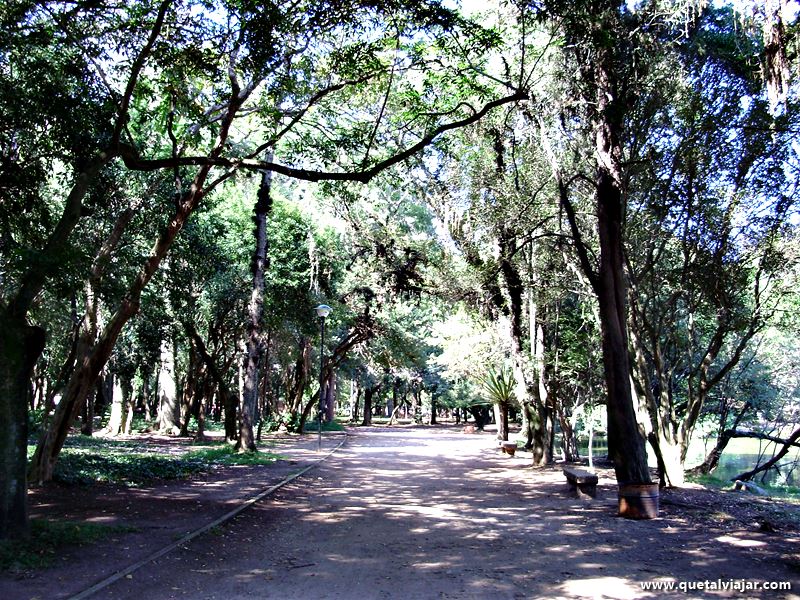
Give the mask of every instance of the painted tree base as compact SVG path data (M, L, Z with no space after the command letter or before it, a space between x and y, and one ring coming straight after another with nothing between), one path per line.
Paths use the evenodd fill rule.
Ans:
M619 506L619 516L632 519L651 519L659 517L659 484L625 484L619 486L618 490Z

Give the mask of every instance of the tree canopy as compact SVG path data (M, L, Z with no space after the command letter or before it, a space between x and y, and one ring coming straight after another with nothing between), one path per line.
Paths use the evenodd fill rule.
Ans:
M697 430L715 429L719 453L735 435L769 433L778 446L798 427L797 382L781 366L796 355L798 257L796 43L797 18L783 1L773 0L745 14L733 5L699 2L499 2L472 13L437 1L261 3L237 0L167 0L137 3L12 1L0 9L0 483L0 537L23 535L27 527L26 486L51 480L62 447L78 417L89 435L98 414L109 433L129 432L134 414L175 435L204 435L207 418L224 424L225 435L243 451L252 450L265 427L301 431L318 404L332 417L343 406L353 420L404 413L434 421L442 410L488 420L488 403L520 416L524 441L538 466L553 461L556 431L566 460L579 459L577 434L600 406L619 483L649 483L648 444L663 485L682 485L691 439ZM320 302L332 305L323 348L316 345L321 324L311 309ZM700 467L714 469L712 455Z

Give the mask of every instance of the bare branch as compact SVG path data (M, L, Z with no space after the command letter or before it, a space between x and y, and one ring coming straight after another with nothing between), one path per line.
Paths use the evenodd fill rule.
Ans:
M518 91L511 95L489 102L473 114L462 119L441 125L423 137L416 143L369 168L355 171L322 171L292 167L271 162L244 158L240 159L223 157L217 155L154 159L139 159L132 148L125 146L120 147L120 154L126 166L133 170L150 171L171 168L175 166L216 166L235 169L256 169L272 171L296 179L311 181L352 181L366 183L383 171L406 160L435 141L440 136L449 131L473 124L494 108L507 104L528 99L528 94L522 91Z

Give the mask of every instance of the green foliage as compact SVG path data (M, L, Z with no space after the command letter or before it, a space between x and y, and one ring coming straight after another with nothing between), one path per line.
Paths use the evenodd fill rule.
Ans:
M42 420L44 416L44 408L37 408L37 409L29 411L28 416L28 421L29 433L35 435L39 432L42 424Z
M0 540L0 571L10 571L14 572L40 569L50 566L62 553L65 548L72 546L79 546L105 539L120 533L135 531L134 528L101 524L64 521L53 521L42 519L32 519L30 523L30 537L25 540Z
M329 422L325 421L322 424L322 432L340 432L345 430L344 426L335 419ZM318 432L317 422L318 421L314 420L306 423L304 431L309 432Z
M284 424L289 432L298 433L300 426L301 415L299 412L295 412L285 411L280 416L280 422Z
M486 375L479 378L480 383L484 392L492 403L501 404L509 404L514 398L514 379L510 369L504 366L498 370L494 367L490 367L489 371Z
M80 437L71 439L62 452L53 479L64 484L91 484L97 482L137 486L158 479L181 479L196 474L209 471L214 465L267 464L275 461L279 457L267 452L237 454L232 446L223 442L214 447L194 450L188 452L178 451L174 454L165 454L148 448L146 443L114 441Z
M186 456L192 460L198 460L206 464L207 468L213 465L259 465L270 464L281 458L281 456L267 451L259 450L255 452L237 452L234 446L225 442L223 442L215 447L206 449L193 451Z

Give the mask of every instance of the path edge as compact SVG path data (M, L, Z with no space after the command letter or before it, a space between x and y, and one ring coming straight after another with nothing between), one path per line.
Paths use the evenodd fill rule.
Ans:
M342 440L331 450L325 455L299 471L287 477L278 483L263 490L237 507L213 521L187 534L175 542L168 545L122 570L117 572L73 596L69 596L67 600L82 600L91 596L153 561L180 547L213 528L225 523L257 502L268 496L321 464L342 447L350 435L345 433Z

